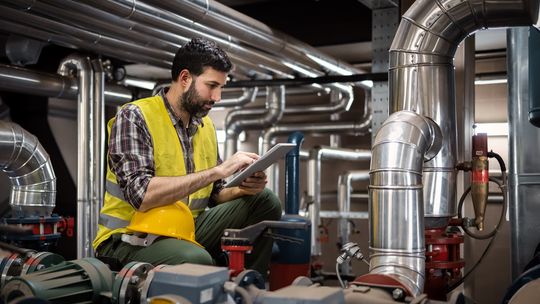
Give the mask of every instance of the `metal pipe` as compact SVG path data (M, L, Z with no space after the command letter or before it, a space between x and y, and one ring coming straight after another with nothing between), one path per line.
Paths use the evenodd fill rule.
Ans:
M532 25L538 21L538 1L511 0L507 1L488 1L472 0L464 1L442 0L421 0L415 2L403 16L390 49L389 83L390 89L390 111L409 110L431 118L439 125L445 135L441 152L424 166L424 193L425 213L427 218L447 218L456 215L456 173L455 169L457 150L456 122L454 86L454 70L453 59L459 43L466 37L477 30L496 27Z
M19 67L0 64L0 90L15 92L24 93L57 98L74 99L77 97L78 89L78 84L76 80L70 77L66 77L56 74L51 74ZM119 105L133 100L134 98L130 90L124 87L111 84L105 84L105 98L108 105Z
M225 129L226 133L225 154L225 159L227 159L237 152L237 146L238 136L242 130L249 128L266 128L272 125L281 119L285 105L285 86L280 86L276 88L267 87L268 92L267 97L267 113L261 117L245 118L244 114L245 110L234 110L228 113L226 120L226 124Z
M304 139L304 135L300 132L295 132L289 135L288 142L297 144L295 148L287 154L285 166L286 167L285 184L285 193L286 197L285 208L285 214L294 215L298 215L300 206L299 192L300 192L299 186L300 166L300 149Z
M214 105L214 108L221 107L240 107L248 103L254 102L257 96L258 90L257 86L253 88L249 89L245 88L242 91L242 95L239 96L239 97L223 99L218 102Z
M251 69L263 73L274 73L283 77L293 77L293 69L283 64L281 60L270 55L242 46L230 36L224 35L219 31L207 27L201 26L185 18L182 13L178 14L173 14L165 10L156 8L144 3L127 0L105 1L91 0L87 2L92 5L115 15L121 19L125 19L137 23L137 28L141 31L154 35L158 35L163 39L176 43L182 41L182 44L190 40L185 37L203 37L214 41L230 54L232 59L238 64L249 67ZM168 34L155 33L156 29Z
M274 30L272 30L253 19L238 13L215 1L205 0L199 0L172 2L165 1L147 0L148 2L179 15L186 16L195 22L203 24L213 28L218 28L223 32L239 39L251 45L256 45L260 48L275 54L281 54L285 57L313 68L320 70L328 70L332 73L336 74L345 75L360 73L361 71L348 64L329 57L316 49L291 37L278 33Z
M91 208L91 198L93 193L92 174L91 167L95 162L93 151L90 146L94 139L93 134L94 127L92 124L93 110L93 85L92 68L88 58L78 55L70 55L61 62L58 69L58 73L63 76L70 76L75 70L80 90L78 97L78 124L77 131L78 135L77 182L77 258L89 257L93 255L90 234L92 230L90 226Z
M92 147L95 161L92 164L92 176L90 182L93 183L93 189L90 208L90 240L94 240L97 234L98 226L99 213L103 204L105 184L105 143L106 139L105 124L105 110L104 93L105 75L101 59L93 59L91 63L93 71L93 114L92 112L93 132L92 136L93 138Z
M13 217L19 217L50 216L55 206L56 190L56 179L51 161L48 155L35 136L31 134L15 123L0 121L0 168L9 176L12 186L9 200L13 211Z
M170 68L174 57L174 53L147 47L105 36L65 24L26 12L20 11L3 5L0 14L1 19L10 26L3 29L43 41L52 41L61 45L72 47L74 45L86 49L97 51L115 58L126 60L133 60L137 62L150 64L166 68ZM29 27L33 31L26 31ZM21 24L24 25L21 31Z
M307 192L311 202L309 206L309 216L312 224L311 235L312 239L311 252L313 256L317 256L321 255L321 247L318 241L319 239L320 212L321 208L321 178L322 160L337 160L360 161L365 161L371 159L371 151L367 150L359 150L343 149L324 147L316 147L310 151L310 157L308 163L308 188Z
M437 124L430 119L410 111L401 111L393 114L385 121L377 133L372 145L372 156L370 168L370 248L372 252L370 262L370 273L392 276L403 284L414 297L422 293L424 285L425 257L423 210L422 169L424 161L428 161L440 151L443 141L441 130Z
M357 170L353 171L348 171L338 177L337 195L338 199L338 208L339 214L348 214L351 212L350 208L352 188L352 182L357 181L368 181L370 176L368 170ZM351 233L349 219L341 217L338 217L338 236L340 244L347 244L349 241L349 237ZM352 275L350 260L348 262L341 264L341 273L348 275Z

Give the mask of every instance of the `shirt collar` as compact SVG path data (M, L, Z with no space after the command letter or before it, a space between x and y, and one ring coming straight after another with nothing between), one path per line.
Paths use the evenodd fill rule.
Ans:
M163 88L159 91L158 95L162 98L170 118L174 126L176 127L176 125L180 123L182 127L184 125L180 117L176 115L176 114L173 110L171 105L166 96L166 94L168 90L168 88ZM194 134L198 128L199 125L204 126L203 122L201 118L190 117L190 122L189 122L187 130L190 135Z

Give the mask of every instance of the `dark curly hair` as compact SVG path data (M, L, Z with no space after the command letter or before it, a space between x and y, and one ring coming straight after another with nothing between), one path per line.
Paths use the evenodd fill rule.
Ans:
M184 69L188 69L193 75L197 76L203 73L205 67L211 67L216 70L227 73L232 69L232 64L228 56L215 42L199 38L194 38L179 49L174 58L171 72L172 80L176 81L180 73Z

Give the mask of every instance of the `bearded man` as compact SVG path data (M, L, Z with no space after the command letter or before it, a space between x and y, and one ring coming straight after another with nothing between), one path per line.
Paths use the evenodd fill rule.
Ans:
M278 220L281 216L281 204L278 198L265 187L267 180L264 172L257 172L237 187L225 188L223 179L253 163L259 156L253 153L239 152L223 162L220 158L213 122L207 115L214 104L220 101L222 89L233 66L226 53L213 42L196 38L179 49L174 59L171 72L172 82L168 90L164 89L155 96L127 103L108 124L109 138L107 178L104 205L100 213L98 234L93 244L97 256L117 259L124 265L132 261L171 265L185 263L212 264L221 253L220 241L224 228L241 228L266 220ZM246 257L246 267L257 270L266 277L271 254L272 242L271 238L261 237L254 244L253 253Z

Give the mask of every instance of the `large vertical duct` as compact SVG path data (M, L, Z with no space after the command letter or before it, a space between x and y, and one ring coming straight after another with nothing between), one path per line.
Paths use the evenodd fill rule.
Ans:
M415 2L403 16L390 50L390 65L389 76L391 112L402 110L410 110L431 118L440 126L445 136L441 151L436 157L424 165L424 198L426 221L426 226L433 227L446 225L446 219L456 214L456 173L455 169L457 152L456 143L456 122L454 74L453 59L458 45L464 38L478 30L493 27L530 25L536 22L538 17L538 1L515 0L501 1L472 0L466 1L442 0L421 0Z
M441 150L442 136L440 128L430 119L409 111L401 111L393 114L386 120L380 128L374 140L372 147L372 156L370 170L370 204L369 208L370 220L370 248L372 252L370 259L370 274L379 274L391 276L399 281L414 296L418 295L423 292L425 262L424 225L423 216L422 171L423 163L433 157Z
M90 236L91 230L90 223L92 198L93 184L91 164L94 164L94 156L92 152L91 146L94 139L92 134L93 126L93 83L92 68L88 58L80 55L70 55L61 62L57 72L63 76L77 76L79 90L78 99L78 113L77 117L78 123L77 131L78 135L77 148L78 146L77 171L77 258L82 258L92 256L93 252L91 246L91 241Z
M402 110L410 110L432 119L439 125L444 136L440 152L423 166L424 193L411 190L409 197L400 184L413 177L402 168L409 168L410 164L404 161L418 156L418 151L373 149L372 171L380 167L375 158L380 159L396 154L403 160L391 166L394 178L388 180L387 193L373 190L371 205L371 245L375 249L371 261L371 273L393 275L415 295L422 293L424 272L423 261L424 239L422 230L424 225L421 211L423 207L426 220L426 227L445 226L448 218L455 215L456 145L456 119L453 57L459 44L464 38L477 30L494 27L530 25L538 21L538 0L531 1L521 0L496 1L474 0L464 1L444 0L420 0L415 2L403 16L390 50L390 62L389 75L391 112ZM377 135L377 142L383 142L404 131L398 130L394 133ZM395 227L407 227L407 230L396 230ZM416 185L421 189L420 179ZM372 175L372 188L374 184L374 175ZM403 196L404 201L395 199ZM381 210L390 206L394 208Z
M17 124L8 122L0 121L0 168L7 174L10 179L12 186L10 197L10 203L14 217L50 216L52 211L55 206L56 190L56 179L50 159L36 137L25 130Z

